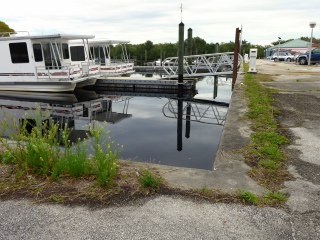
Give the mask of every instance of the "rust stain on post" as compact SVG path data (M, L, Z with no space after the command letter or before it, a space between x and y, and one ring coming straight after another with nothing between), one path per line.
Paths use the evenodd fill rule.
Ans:
M236 28L235 41L234 57L233 68L233 74L232 87L232 91L234 88L237 77L237 68L238 60L239 44L239 28Z

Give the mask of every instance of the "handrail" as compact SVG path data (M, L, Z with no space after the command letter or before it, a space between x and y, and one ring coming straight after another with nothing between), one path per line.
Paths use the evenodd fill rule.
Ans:
M183 61L184 75L188 77L203 76L214 75L218 72L232 73L234 53L232 52L227 52L223 53L217 53L197 55L192 55L184 56ZM170 76L167 77L177 77L178 73L178 57L170 57L163 60L162 65L164 71ZM241 63L241 55L238 62L237 67L240 67ZM192 64L189 64L191 59Z

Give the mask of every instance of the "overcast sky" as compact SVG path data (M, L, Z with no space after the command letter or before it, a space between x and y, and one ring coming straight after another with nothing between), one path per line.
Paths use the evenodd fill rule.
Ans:
M309 22L314 21L318 24L314 30L314 37L320 38L320 0L314 0L227 0L223 1L209 0L129 0L73 0L56 0L52 1L34 0L10 0L2 3L0 19L17 31L36 31L42 33L92 34L99 38L104 38L118 40L128 40L134 44L143 43L147 40L157 43L171 42L175 43L178 39L178 26L181 21L181 14L180 5L183 4L182 20L185 25L185 39L187 35L187 28L193 28L193 37L197 36L204 39L209 43L234 41L235 29L242 26L243 30L243 39L255 44L267 45L281 37L283 40L305 36L311 36Z

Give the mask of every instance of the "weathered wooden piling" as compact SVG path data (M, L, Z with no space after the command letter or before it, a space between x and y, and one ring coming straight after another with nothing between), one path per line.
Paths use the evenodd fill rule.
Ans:
M235 41L234 58L233 67L233 71L232 88L233 91L235 84L237 76L237 71L238 61L239 45L239 37L240 31L239 33L239 28L236 28Z

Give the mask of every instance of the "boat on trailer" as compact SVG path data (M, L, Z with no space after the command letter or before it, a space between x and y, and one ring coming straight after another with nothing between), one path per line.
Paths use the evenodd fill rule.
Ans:
M89 59L94 61L96 64L100 64L100 70L101 78L112 76L128 75L134 73L133 66L134 68L134 63L129 60L128 54L126 49L126 45L130 41L114 40L93 40L89 39L88 43L90 50L89 54ZM111 56L110 45L120 44L122 50L121 59L112 59ZM72 41L71 46L74 47L79 47L83 45L83 43L78 41ZM71 54L72 56L72 51Z
M84 44L88 42L88 39L93 39L94 35L73 35L63 34L41 35L31 35L27 32L23 34L17 32L13 33L7 33L8 35L2 34L0 37L0 90L11 91L55 92L66 92L73 91L76 87L80 87L88 85L94 85L99 76L100 66L92 61L81 62L80 64L75 64L71 61L70 54L74 49L70 48L69 43L72 40L82 40Z

